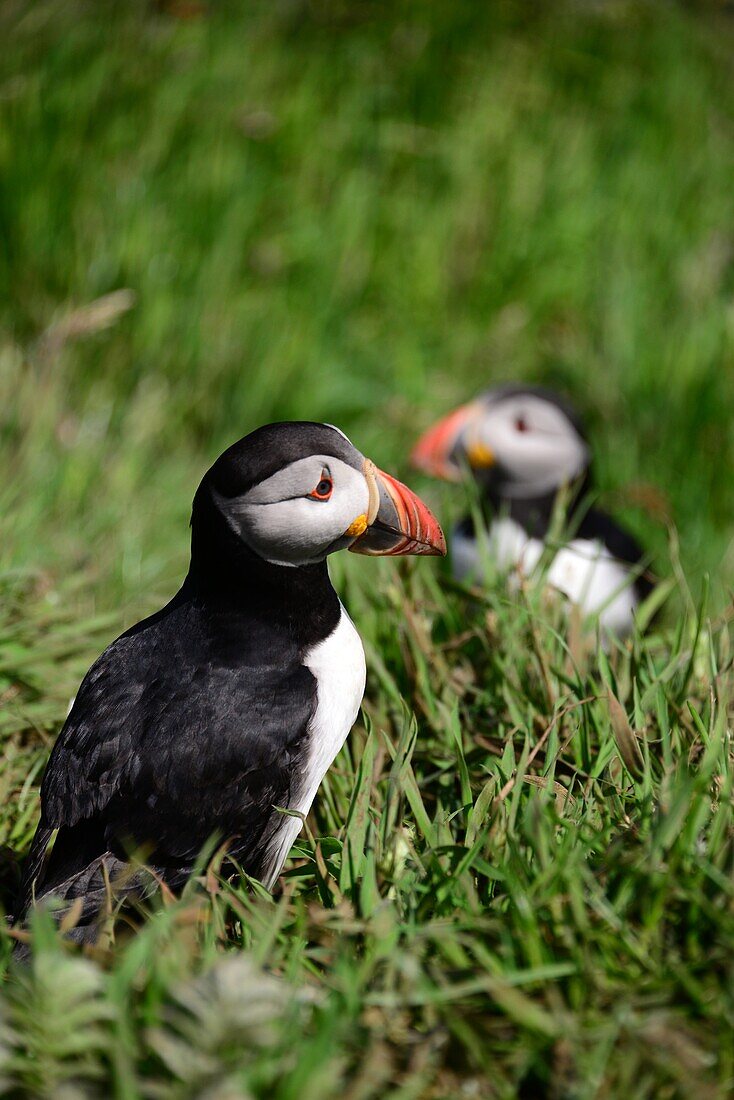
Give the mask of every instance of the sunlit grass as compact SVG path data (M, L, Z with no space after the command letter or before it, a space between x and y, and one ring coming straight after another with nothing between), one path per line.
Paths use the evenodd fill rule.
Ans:
M76 1080L112 1074L175 1097L179 1072L200 1082L231 1079L261 1095L289 1096L307 1079L307 1095L338 1096L347 1082L357 1095L380 1096L404 1079L410 1095L451 1096L472 1079L488 1094L513 1096L519 1083L555 1094L585 1096L602 1087L611 1095L686 1095L689 1075L729 1088L733 1070L724 1037L732 1026L732 753L727 716L733 687L728 629L693 617L682 622L678 637L654 634L606 657L588 644L569 649L561 608L534 589L512 602L501 589L472 594L443 588L423 562L398 578L387 569L350 575L348 601L365 638L371 674L364 718L327 779L277 898L219 878L213 865L178 904L164 898L133 935L129 916L118 922L115 942L95 956L103 971L80 976L66 1023L52 1006L54 982L66 980L54 932L38 926L39 953L19 993L11 992L13 1076L28 1087L43 1072L46 1089L67 1061ZM5 804L6 831L21 848L29 836L28 799L15 796ZM42 739L8 761L11 791L46 750ZM33 1043L46 1044L48 1028L58 1036L40 1070L25 1030L38 1012L54 1017L35 1029ZM249 970L243 987L237 947L266 973ZM74 1040L76 1011L96 1024ZM188 1048L180 1069L173 1066L182 1043ZM221 957L202 987L195 983Z

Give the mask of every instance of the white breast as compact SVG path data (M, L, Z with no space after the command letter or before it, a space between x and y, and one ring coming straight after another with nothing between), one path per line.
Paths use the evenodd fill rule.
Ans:
M486 565L490 564L504 574L519 568L526 576L532 573L539 560L544 547L540 540L529 538L524 529L515 521L509 518L502 518L493 522L485 535L484 544L473 535L467 536L454 532L451 544L452 570L456 579L464 581L480 581L486 573Z
M365 657L361 640L347 612L342 605L340 620L331 635L310 649L305 656L304 662L317 680L317 707L309 727L310 747L297 799L289 808L305 816L309 811L322 780L342 746L357 716L364 692L366 673ZM269 888L275 882L292 844L302 828L302 818L284 816L265 883Z
M573 539L558 551L548 569L547 582L580 607L584 617L597 616L603 634L612 634L622 637L631 632L638 601L629 569L611 555L605 546L598 540ZM499 570L510 574L510 581L532 576L540 560L544 547L541 540L530 538L519 524L507 517L492 523L487 534L486 556ZM482 579L482 546L473 538L455 536L452 545L453 572L461 580Z
M317 709L310 726L311 750L307 766L308 784L298 808L307 814L323 777L342 746L358 714L365 688L366 666L362 642L350 617L342 605L340 622L328 638L311 649L304 661L317 680Z
M585 616L597 616L602 632L623 637L632 631L638 601L629 569L612 556L605 546L598 540L575 539L557 552L548 571L548 581L580 607Z

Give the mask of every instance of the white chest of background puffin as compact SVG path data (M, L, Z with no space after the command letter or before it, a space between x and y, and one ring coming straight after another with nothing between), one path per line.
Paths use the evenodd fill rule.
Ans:
M366 555L445 554L441 527L423 503L407 488L369 462L336 427L302 421L265 426L230 447L205 475L193 501L190 570L179 592L168 605L115 640L88 671L49 760L41 790L42 813L25 872L18 911L51 894L66 900L84 899L73 937L81 941L95 939L95 919L106 898L106 881L132 872L127 858L132 848L148 852L148 864L174 891L184 883L205 844L213 837L228 841L231 854L247 873L273 886L302 820L275 807L307 813L321 782L357 716L365 684L365 659L360 639L329 580L326 556L343 548ZM141 876L133 871L126 892L142 890Z
M487 556L500 571L528 578L536 570L545 549L559 491L566 486L571 492L567 518L569 535L551 558L546 575L547 582L580 607L583 617L599 624L603 637L624 637L632 630L636 608L652 587L643 573L643 553L634 539L605 513L589 506L591 452L576 410L556 394L541 388L506 385L491 389L474 401L454 411L425 433L413 450L412 464L429 474L457 481L468 467L477 483L487 528L479 538L471 516L462 520L453 531L450 547L453 574L460 580L481 580Z

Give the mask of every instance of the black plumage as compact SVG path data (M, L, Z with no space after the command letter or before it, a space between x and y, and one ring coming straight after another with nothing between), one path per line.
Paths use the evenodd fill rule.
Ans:
M579 607L584 617L597 622L606 645L610 636L623 637L633 629L636 610L652 589L642 550L633 537L609 515L589 503L593 500L592 451L585 428L576 410L561 396L538 386L505 385L492 388L442 418L421 436L412 453L414 465L430 474L456 482L468 473L476 484L483 531L480 539L472 516L465 516L454 529L452 560L454 575L461 579L481 579L485 552L509 575L530 575L535 570L551 535L559 494L564 493L565 527L547 559L546 581Z
M203 478L193 502L190 569L180 590L169 604L116 639L88 671L51 755L41 787L41 817L24 873L17 912L22 920L30 905L53 894L74 911L73 939L93 941L112 886L116 897L145 894L158 879L176 891L185 882L209 841L226 842L228 855L249 874L273 885L297 830L297 818L308 811L320 783L355 720L364 687L365 666L362 645L329 580L326 556L344 547L366 555L444 554L446 541L436 519L412 492L370 463L337 428L322 424L294 422L262 427L227 450Z
M621 524L603 510L589 505L589 495L593 493L593 480L590 468L572 489L565 516L568 537L601 543L615 559L629 566L633 579L633 587L639 600L643 600L651 593L654 586L645 567L646 555L639 543ZM484 485L480 502L488 529L498 517L506 516L517 523L529 538L545 541L549 535L558 496L556 491L532 497L506 498L492 485ZM474 540L476 532L473 516L465 515L455 526L455 535Z
M212 490L224 497L237 495L311 448L356 465L354 447L335 430L321 426L276 425L255 433L226 452L204 478L193 503L191 567L181 589L166 607L124 633L105 650L86 675L49 760L41 790L42 813L22 882L18 912L51 893L67 900L85 899L74 937L81 940L94 936L93 924L107 893L107 881L126 869L129 852L141 846L153 871L175 890L185 881L204 845L213 837L230 842L229 852L251 876L262 877L281 817L275 808L291 803L307 747L307 730L316 706L316 680L302 662L303 650L329 635L339 621L340 605L324 562L289 569L261 560L238 538L213 502ZM141 871L127 878L125 893L145 891L148 877Z

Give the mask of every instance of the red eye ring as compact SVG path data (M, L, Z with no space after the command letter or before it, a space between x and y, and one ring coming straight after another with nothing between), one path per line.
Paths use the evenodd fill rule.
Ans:
M307 495L311 499L321 501L326 501L330 499L333 491L333 479L327 473L323 473L318 485Z
M515 421L515 427L516 431L523 433L529 431L529 426L526 419L522 416L518 416Z

